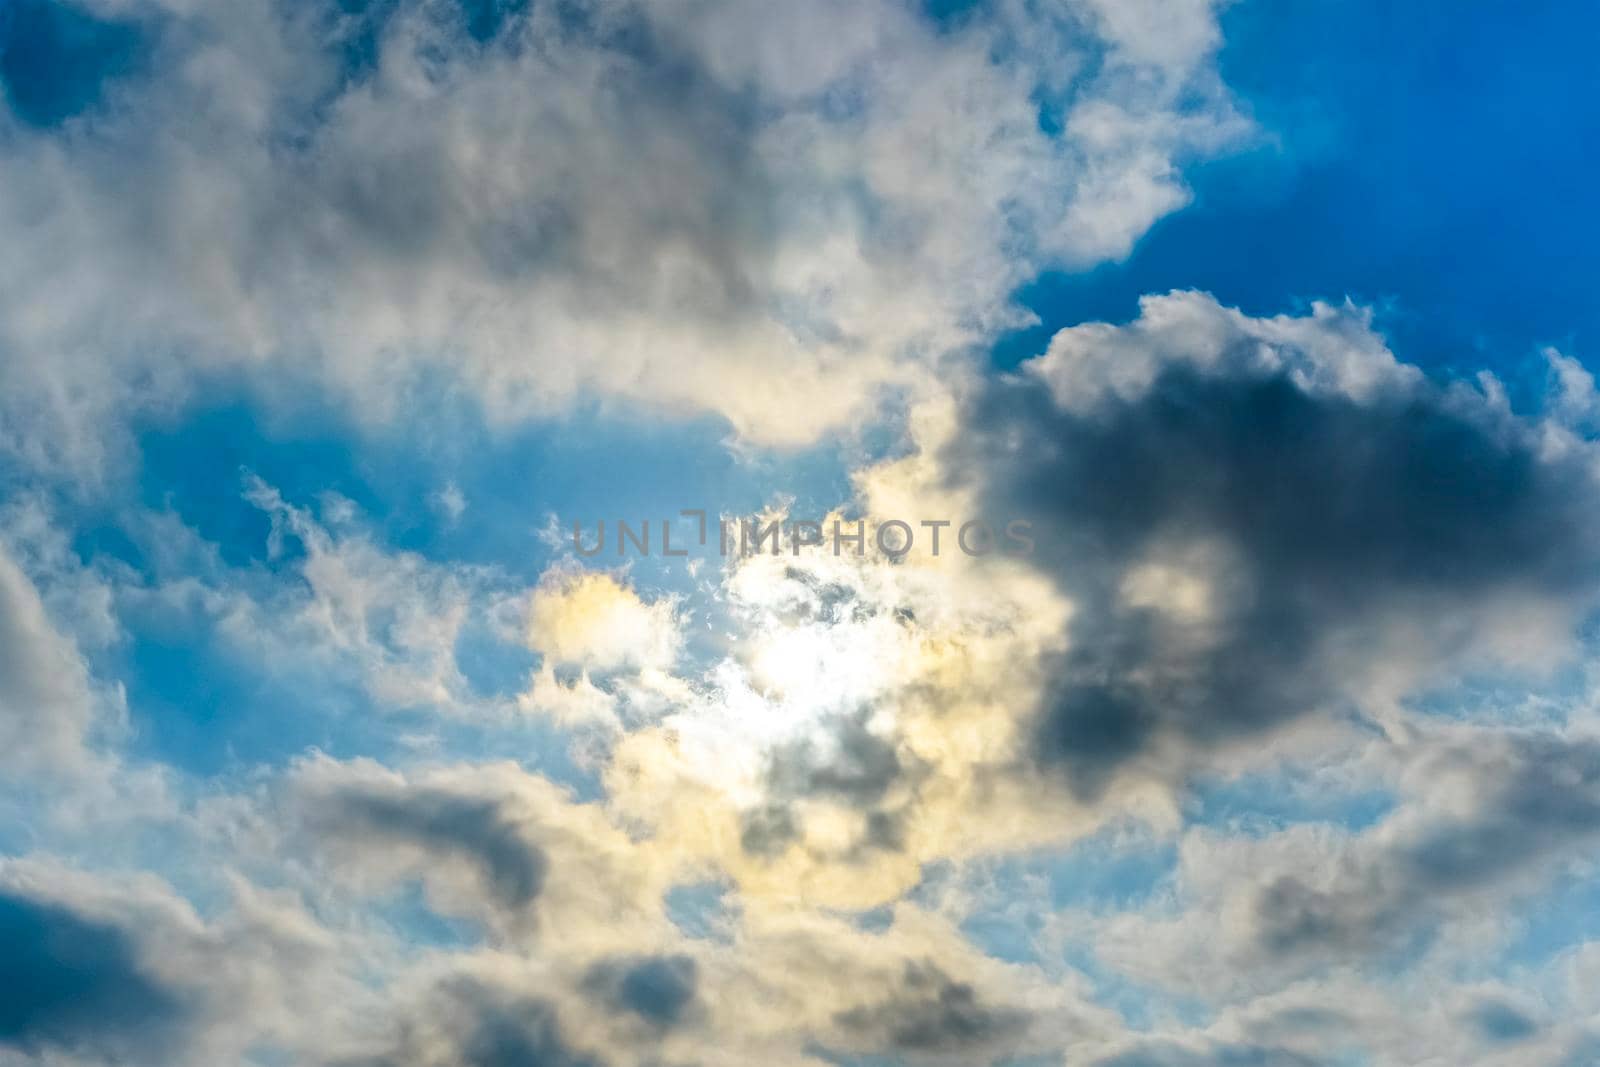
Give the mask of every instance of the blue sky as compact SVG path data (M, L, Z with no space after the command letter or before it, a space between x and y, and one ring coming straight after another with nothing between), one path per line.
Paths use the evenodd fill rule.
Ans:
M1128 258L1081 274L1048 274L1022 291L1042 324L1002 342L996 357L1003 365L1028 356L1058 328L1087 320L1132 318L1140 294L1196 287L1252 314L1275 314L1315 299L1351 299L1378 309L1380 324L1400 357L1442 373L1469 374L1488 366L1513 377L1540 370L1532 355L1547 344L1583 357L1600 329L1586 294L1594 283L1593 245L1600 222L1589 187L1596 160L1600 108L1584 70L1599 13L1574 3L1482 3L1467 16L1454 4L1294 0L1278 5L1239 3L1221 13L1220 70L1262 127L1257 145L1187 170L1195 203L1157 223Z
M1 965L0 1063L433 1067L1009 1064L1122 1067L1585 1064L1593 1054L1600 742L1593 659L1600 586L1594 169L1600 108L1588 67L1600 11L1584 3L1155 0L469 3L449 0L0 0L0 922L13 949ZM692 541L692 508L735 521L867 523L864 549L661 553L661 522ZM955 539L964 522L1030 533L1027 551L974 554ZM616 550L617 521L651 524L652 552ZM904 556L872 548L884 522L914 530ZM605 550L576 552L571 528L604 522Z

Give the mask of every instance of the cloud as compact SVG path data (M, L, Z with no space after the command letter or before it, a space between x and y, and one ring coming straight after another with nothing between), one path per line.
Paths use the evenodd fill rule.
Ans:
M315 832L345 843L359 841L362 847L391 852L417 849L426 856L418 866L431 862L434 857L456 857L476 869L487 895L500 907L514 912L531 906L543 886L548 860L540 847L523 836L519 826L493 801L426 789L404 790L397 781L387 791L374 784L364 789L354 785L316 799Z
M86 757L84 746L95 715L95 702L86 665L74 643L55 628L33 583L0 542L0 761L19 771L28 769L60 771L81 764Z
M1537 1023L1511 1003L1496 998L1483 1002L1475 1007L1469 1017L1487 1040L1497 1043L1512 1043L1522 1041L1536 1034L1539 1028Z
M373 766L321 760L301 767L292 789L295 803L337 816L353 794L371 795L377 785L398 804L434 812L441 794L497 799L497 821L516 820L519 839L536 843L548 862L543 889L533 903L538 925L512 923L482 876L462 877L462 861L482 835L472 826L447 845L430 832L401 841L358 828L320 844L338 877L328 884L307 871L328 916L349 916L349 890L359 898L406 876L426 879L430 901L446 913L482 919L495 935L484 945L412 955L410 966L389 969L379 1014L396 1022L372 1031L372 1015L329 1036L330 1060L342 1063L474 1062L507 1049L596 1062L642 1064L668 1062L810 1064L815 1047L875 1054L905 1053L940 1062L981 1051L1044 1050L1065 1033L1100 1033L1107 1023L1072 987L1058 988L1036 973L985 959L941 916L907 904L897 909L887 927L869 935L845 917L829 917L769 893L740 895L740 914L727 941L690 940L666 916L666 889L706 869L671 838L624 834L607 824L603 808L561 800L540 780L504 765L440 767L400 776ZM305 841L293 831L273 846L298 855ZM1023 1028L1022 1018L1050 1020Z
M1074 609L1069 648L1054 664L1027 758L1062 773L1081 798L1094 799L1121 777L1179 780L1211 751L1267 734L1311 713L1359 712L1383 720L1396 699L1452 665L1477 659L1513 665L1547 665L1575 652L1576 623L1594 600L1600 561L1592 536L1600 500L1588 453L1548 454L1538 424L1511 419L1484 394L1427 385L1391 358L1359 314L1320 307L1301 320L1249 320L1192 293L1145 301L1143 317L1127 327L1077 327L1056 338L1048 354L974 404L963 436L946 454L952 477L976 486L986 512L1031 518L1040 546L1034 562L1052 574Z
M724 871L750 894L792 895L837 907L872 907L909 890L932 859L1073 836L1093 824L1064 814L1075 806L1067 794L1055 810L1039 805L1037 783L992 773L1014 753L1022 708L1036 695L1036 664L1058 645L1064 614L1048 582L1014 563L976 569L948 556L906 562L827 552L752 556L731 563L719 591L738 633L726 657L697 678L689 693L658 719L619 738L606 768L606 787L613 809Z
M246 1049L294 1048L319 1026L345 1026L342 1012L362 999L359 984L350 980L349 942L323 929L288 895L260 890L236 878L204 919L167 884L151 876L84 872L45 855L0 860L0 922L8 948L0 967L8 991L0 1016L0 1059L9 1051L27 1058L17 1062L110 1063L147 1067L245 1061Z
M89 919L61 905L0 889L0 933L7 947L0 965L0 980L8 991L0 1015L0 1043L33 1055L51 1049L129 1060L129 1048L160 1046L189 1015L182 996L149 974L139 959L136 939L115 926Z
M382 885L403 877L424 879L447 912L527 924L549 877L550 857L537 841L537 827L509 790L477 787L445 775L433 783L414 783L371 763L340 764L321 759L301 763L295 770L291 795L301 821L336 869L359 883Z
M1008 1046L1018 1044L1029 1021L1025 1013L985 1005L971 985L953 981L933 966L911 964L906 967L902 987L890 998L872 1006L853 1008L838 1015L839 1026L853 1035L872 1038L874 1046L906 1054L936 1054L948 1056L996 1055Z
M490 576L477 569L434 563L414 553L389 551L360 529L353 505L340 499L324 500L325 524L308 509L289 504L278 491L253 475L246 475L245 497L269 516L273 525L267 548L274 555L282 553L288 538L298 542L304 554L293 562L309 588L299 603L270 605L272 620L261 620L283 642L326 657L332 655L356 668L361 683L375 699L390 707L430 707L448 712L475 704L455 660L455 646L471 610L480 609L492 593ZM247 640L262 640L260 633L240 634Z
M547 715L563 725L598 727L609 733L627 724L658 719L665 711L689 696L689 685L672 672L684 644L678 598L663 595L647 602L633 587L609 573L579 571L560 565L546 572L529 599L526 641L543 658L517 702L522 711Z
M107 87L102 103L54 128L30 129L0 111L11 149L0 168L0 233L15 253L0 281L0 347L9 352L1 441L32 464L89 473L118 464L126 415L170 410L210 371L243 372L267 395L305 383L332 389L364 420L386 422L425 398L460 393L500 421L561 411L584 393L613 396L675 412L719 414L750 442L798 444L873 410L884 391L914 386L921 371L1023 319L1010 294L1042 266L1118 258L1160 216L1185 202L1180 163L1218 149L1245 131L1211 67L1217 38L1210 4L1177 4L1185 34L1170 38L1167 19L1128 19L1105 5L1001 5L943 25L898 2L824 3L757 14L738 4L586 2L576 8L507 10L491 37L478 39L451 5L87 4L86 9L135 18L152 60Z
M1580 1010L1573 1011L1568 992L1553 992L1551 971L1519 971L1513 987L1505 983L1464 980L1459 960L1409 975L1339 972L1322 979L1283 984L1247 1001L1216 1009L1203 1026L1159 1025L1144 1033L1130 1033L1067 1060L1076 1067L1215 1067L1244 1064L1272 1067L1318 1067L1354 1061L1388 1065L1414 1064L1434 1059L1499 1067L1581 1063L1594 1047L1594 1037Z
M1075 414L1088 414L1113 401L1135 402L1145 396L1162 374L1184 367L1205 378L1285 377L1306 393L1321 396L1343 396L1360 403L1408 393L1423 384L1419 369L1398 362L1372 327L1371 312L1354 306L1313 302L1308 315L1257 318L1223 306L1207 294L1188 290L1140 297L1140 315L1128 324L1086 323L1061 330L1051 339L1046 352L1021 367L1026 378L1044 383L1058 406Z
M1549 733L1475 730L1425 746L1405 775L1416 801L1343 851L1342 863L1317 875L1288 871L1273 875L1252 902L1254 935L1261 950L1275 956L1334 958L1381 954L1410 944L1465 908L1478 910L1485 899L1501 902L1541 887L1561 862L1572 859L1600 830L1600 746L1593 739Z
M516 1067L600 1067L605 1062L570 1046L563 1034L551 1004L513 989L501 988L470 976L459 976L442 982L411 1017L402 1022L390 1046L377 1054L330 1061L340 1067Z
M649 957L620 957L603 960L592 967L585 979L585 986L603 996L617 1008L629 1012L653 1027L671 1027L684 1021L695 1005L698 970L694 958L684 955Z
M1197 1048L1170 1042L1143 1042L1139 1047L1095 1061L1095 1067L1321 1067L1329 1062L1321 1057L1301 1054L1288 1049L1255 1045L1203 1044Z
M126 753L85 807L0 796L7 849L49 839L98 873L43 855L0 861L0 1060L176 1066L284 1062L376 1067L816 1067L820 1062L1055 1062L1077 1067L1589 1062L1596 945L1524 966L1512 929L1562 874L1593 881L1585 856L1600 833L1600 758L1590 709L1491 710L1468 722L1419 712L1406 698L1481 670L1525 677L1587 654L1578 630L1596 606L1596 387L1581 364L1552 351L1545 409L1515 412L1498 382L1441 383L1396 360L1366 312L1347 303L1258 318L1191 291L1145 297L1133 322L1074 325L1002 382L980 366L990 341L1031 318L1014 297L1042 272L1114 261L1187 196L1182 168L1247 134L1215 72L1222 35L1212 0L1006 0L974 7L873 0L517 3L77 0L85 17L125 23L140 60L46 119L0 102L0 450L24 480L129 473L139 426L237 388L263 407L331 397L367 428L403 426L426 443L444 414L501 425L589 406L721 419L740 454L822 441L894 409L893 457L852 472L851 514L1033 521L1032 557L755 556L692 572L693 592L652 590L650 573L550 569L532 590L508 572L395 549L341 496L308 506L251 477L245 495L272 523L265 561L237 567L174 516L120 505L77 484L78 528L56 531L30 499L0 511L0 763L58 773L100 751L111 674L144 651L121 615L193 619L237 661L203 667L291 677L307 704L390 713L310 733L329 749L239 778L200 779ZM487 634L497 676L540 658L521 696L483 695L457 662ZM673 894L713 883L726 897L714 938L680 928ZM1236 819L1237 771L1266 768L1301 785ZM480 511L442 477L425 503L446 527ZM571 739L515 712L584 725L582 753L544 751ZM157 807L129 789L134 766L171 790ZM108 872L123 861L169 871L173 882ZM1382 795L1381 815L1344 811L1359 790ZM582 784L569 789L528 770L558 763ZM354 755L376 738L395 766ZM418 711L430 734L394 737Z
M428 503L445 521L447 525L455 525L467 510L468 502L464 494L455 483L450 482L429 497Z
M314 855L346 885L366 895L382 894L403 881L421 881L433 907L444 914L476 920L500 943L520 943L535 937L551 957L568 951L586 957L657 942L672 929L660 903L677 860L670 854L638 850L597 805L575 803L564 789L508 763L433 766L402 774L366 759L342 762L319 756L302 760L292 770L282 798L291 831L305 830ZM293 831L275 846L295 851L301 838Z
M845 918L829 917L819 909L792 907L773 895L751 895L736 940L727 950L713 951L702 961L699 988L708 1016L697 1047L726 1047L734 1063L739 1052L781 1062L811 1062L795 1053L802 1049L831 1058L971 1064L1093 1047L1118 1029L1111 1013L1091 1003L1074 975L1050 975L983 956L947 916L905 902L890 909L885 922L870 932Z
M140 575L116 561L98 560L116 610L135 620L192 625L214 636L240 669L292 691L306 707L326 709L351 692L366 698L356 703L403 715L421 712L444 718L484 722L517 718L515 695L479 690L456 656L466 638L513 661L526 660L525 627L529 591L524 581L495 566L436 559L384 543L377 527L353 502L333 492L321 494L315 505L296 504L255 475L245 471L243 496L271 521L265 543L245 547L265 555L265 562L230 565L221 548L173 513L132 509L123 516L123 531L137 545L148 574Z
M1024 370L1008 410L931 403L914 412L921 449L858 473L858 504L869 516L924 499L948 514L1033 514L1040 548L1033 558L764 556L731 560L714 591L733 631L723 659L703 670L678 653L679 602L642 592L620 575L553 571L527 596L506 591L500 576L386 551L336 499L315 516L256 484L291 590L276 599L272 575L250 582L245 630L373 672L451 666L449 629L431 616L490 606L547 658L553 679L614 709L653 670L662 677L649 715L619 719L600 758L603 791L587 802L515 765L478 760L389 768L364 760L304 759L257 799L231 796L255 871L297 881L382 983L319 1022L322 1043L279 1021L288 994L264 979L272 1037L312 1062L441 1063L536 1053L583 1063L721 1062L809 1063L816 1051L945 1063L1051 1053L1075 1063L1316 1063L1333 1039L1300 1016L1131 1035L1107 1004L1122 977L1241 1012L1282 984L1385 961L1535 888L1591 837L1582 739L1492 731L1437 745L1397 698L1463 663L1551 664L1570 652L1590 557L1569 531L1588 512L1587 450L1469 390L1439 390L1396 366L1377 375L1324 373L1354 346L1374 368L1391 359L1356 312L1266 326L1218 313L1220 341L1154 356L1149 375L1064 405L1039 370ZM1382 765L1397 811L1365 833L1315 825L1280 834L1183 831L1179 872L1147 911L1084 919L1095 970L984 960L945 873L977 857L1062 843L1131 814L1155 837L1180 830L1187 774L1283 757L1273 740L1337 717L1362 726L1382 757L1347 748L1320 754L1332 778L1352 759ZM1086 746L1039 759L1051 700L1075 692L1090 653L1157 716L1148 743L1117 759ZM673 886L713 877L731 885L727 940L688 940L662 900ZM409 882L467 945L407 944ZM1026 957L1077 959L1056 936L1075 919L1028 929ZM1440 1007L1469 1051L1492 1043L1460 997ZM249 1027L219 1010L191 1029L206 1042L237 1041ZM1548 1026L1509 1048L1564 1048L1574 1033ZM1284 484L1316 488L1302 517L1273 494ZM1278 715L1275 700L1302 687L1320 698ZM1541 766L1570 787L1564 801L1537 788ZM1282 645L1239 664L1226 661L1253 642ZM868 920L833 910L884 906Z
M647 604L636 592L607 573L553 571L547 574L532 596L528 638L531 647L542 653L552 665L567 665L600 672L629 668L662 670L672 667L681 642L673 601L665 598Z
M1431 384L1392 356L1362 310L1319 305L1304 316L1252 319L1196 293L1147 299L1143 317L1123 328L1098 324L1066 331L1041 359L963 405L926 404L913 413L917 451L857 473L863 512L1029 518L1039 547L1028 559L911 556L900 562L824 552L734 560L720 590L741 635L730 654L656 724L621 737L605 774L614 807L717 863L745 892L791 892L842 907L872 907L916 884L927 862L1068 841L1121 816L1176 828L1191 777L1284 758L1298 744L1356 752L1374 730L1400 742L1413 727L1403 699L1467 666L1541 671L1578 655L1577 625L1594 604L1600 559L1589 536L1600 502L1588 449L1550 447L1550 422L1512 416L1491 391ZM693 825L672 813L693 795Z
M1206 1007L1212 1021L1199 1030L1174 1029L1173 1039L1198 1052L1196 1042L1284 1048L1315 1061L1361 1051L1376 1063L1406 1063L1441 1053L1467 1063L1554 1062L1584 1040L1583 1014L1568 1008L1569 983L1587 981L1573 959L1529 949L1529 940L1562 923L1576 886L1593 887L1593 866L1586 856L1597 831L1586 809L1594 798L1582 775L1593 760L1592 740L1506 726L1436 726L1404 746L1373 739L1359 761L1383 763L1395 794L1392 812L1369 826L1350 828L1309 820L1192 826L1179 837L1178 863L1149 896L1097 913L1069 908L1044 920L1059 938L1093 953L1098 965L1166 1003L1169 996ZM1451 860L1438 861L1442 842ZM1510 1002L1510 1015L1492 1008Z

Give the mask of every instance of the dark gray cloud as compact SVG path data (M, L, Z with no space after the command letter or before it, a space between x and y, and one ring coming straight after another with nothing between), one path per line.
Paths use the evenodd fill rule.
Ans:
M401 1024L391 1047L373 1056L338 1061L340 1067L431 1067L448 1064L452 1067L603 1067L603 1061L571 1046L563 1035L552 1007L544 1000L467 977L460 977L441 983L429 1000Z
M825 744L809 738L777 748L770 758L769 781L774 793L787 796L824 796L839 799L857 806L870 806L880 801L893 784L915 769L893 740L879 735L868 729L861 716L840 720L829 733Z
M768 803L742 814L740 841L742 848L751 855L766 857L781 855L798 837L799 829L793 812L784 803Z
M953 980L931 964L908 964L900 984L885 1000L837 1014L834 1021L846 1032L876 1050L901 1053L938 1054L987 1051L998 1055L1007 1045L1021 1038L1030 1021L1026 1012L985 1004L971 984Z
M1120 1053L1099 1061L1095 1067L1317 1067L1329 1061L1282 1048L1249 1044L1216 1045L1199 1051L1175 1045L1153 1042L1141 1048Z
M868 729L865 713L833 719L822 734L778 746L769 754L766 772L768 803L744 814L740 840L746 852L761 856L779 855L800 837L801 825L792 803L801 798L825 798L865 812L862 835L851 850L858 855L872 850L895 851L903 847L904 799L889 796L896 787L914 786L927 767L893 738Z
M1402 901L1378 883L1379 872L1368 870L1351 876L1332 889L1315 887L1296 874L1285 874L1273 880L1257 894L1254 904L1255 931L1259 947L1273 957L1297 953L1327 951L1349 954L1402 950L1415 944L1411 938L1402 939L1407 912Z
M190 1014L183 997L152 976L141 962L135 940L119 928L81 915L67 907L0 889L0 1037L0 1048L9 1047L34 1055L50 1048L105 1057L120 1062L143 1062L160 1058Z
M1406 874L1426 892L1448 892L1474 888L1600 830L1600 744L1588 739L1568 739L1551 733L1527 733L1499 738L1499 748L1474 769L1482 782L1482 806L1470 817L1441 821L1406 846L1396 857Z
M668 1028L682 1023L692 1014L696 1001L698 969L694 959L682 955L613 958L597 963L587 974L585 984L590 990L602 996L612 1005L654 1026Z
M1535 1021L1516 1007L1502 1000L1487 1000L1474 1008L1470 1015L1472 1022L1482 1037L1494 1043L1510 1043L1524 1040L1536 1034L1540 1028Z
M1424 669L1459 650L1472 635L1472 614L1507 596L1573 610L1594 591L1600 564L1595 485L1582 457L1544 459L1531 430L1492 416L1486 404L1419 386L1361 402L1275 374L1205 375L1181 366L1164 370L1136 397L1105 396L1087 412L1066 412L1033 380L999 384L972 407L967 432L944 458L956 478L979 486L986 514L1031 519L1039 545L1035 557L1076 604L1070 651L1059 660L1033 738L1032 761L1062 771L1080 795L1092 799L1114 778L1164 746L1187 753L1262 733L1313 710L1347 706L1361 680L1379 666L1401 662ZM1204 580L1204 608L1185 619L1129 592L1129 579L1154 559ZM1383 636L1394 622L1412 622L1416 647L1393 647Z
M496 800L423 787L398 790L377 785L349 784L316 799L312 822L323 832L351 839L410 843L430 851L453 854L477 867L496 903L512 910L524 909L536 899L543 886L549 863L544 851L526 836L524 829Z

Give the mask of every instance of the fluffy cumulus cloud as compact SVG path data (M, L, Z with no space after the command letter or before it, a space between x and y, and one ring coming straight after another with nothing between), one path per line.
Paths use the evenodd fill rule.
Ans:
M1594 548L1596 485L1592 454L1550 449L1543 427L1509 417L1491 393L1430 385L1394 360L1357 311L1319 306L1303 319L1250 320L1195 293L1145 299L1142 317L1124 328L1095 325L1064 330L1018 380L998 384L974 404L967 433L951 451L957 474L981 483L990 510L1027 514L1052 531L1039 556L1075 606L1070 647L1055 664L1030 756L1060 768L1080 794L1096 795L1122 774L1178 776L1205 750L1253 740L1311 712L1356 714L1382 724L1395 700L1462 664L1535 667L1572 650L1576 626L1593 607L1600 559Z
M1550 348L1528 381L1412 366L1362 305L1336 299L1250 314L1198 290L1147 294L1127 321L1068 324L1018 362L986 352L1030 316L1017 301L1035 279L1116 261L1188 197L1183 168L1252 136L1217 69L1223 28L1210 0L544 3L18 0L0 20L0 1066L594 1067L1050 1064L1071 1067L1575 1066L1597 1058L1600 700L1592 652L1600 582L1600 395L1579 357ZM632 521L693 506L789 531L754 550L590 554L564 537L572 512Z

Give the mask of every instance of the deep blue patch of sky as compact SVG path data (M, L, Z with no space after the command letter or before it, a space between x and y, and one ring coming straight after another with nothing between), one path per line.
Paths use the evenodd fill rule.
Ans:
M1042 323L1003 339L994 354L1004 368L1042 351L1053 331L1082 321L1126 321L1136 316L1139 294L1197 287L1256 316L1296 310L1313 299L1352 299L1379 309L1378 323L1401 358L1440 374L1470 373L1485 366L1513 380L1543 376L1535 352L1546 343L1600 366L1600 303L1594 300L1600 201L1592 192L1600 151L1600 93L1594 90L1592 53L1600 35L1600 6L1580 0L1484 0L1468 7L1445 0L1279 0L1235 4L1223 13L1222 73L1265 132L1257 146L1187 171L1195 202L1157 224L1127 259L1083 274L1046 274L1019 294Z

